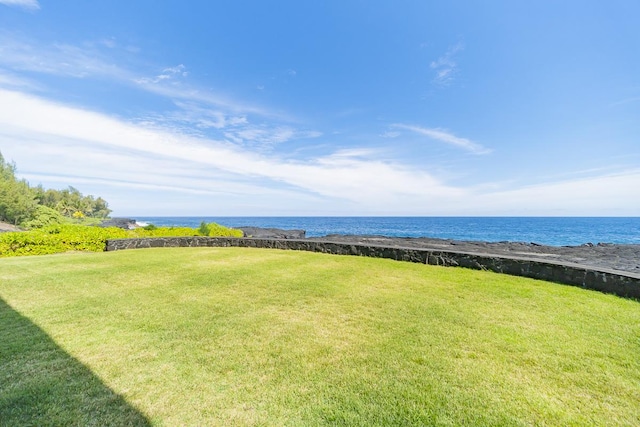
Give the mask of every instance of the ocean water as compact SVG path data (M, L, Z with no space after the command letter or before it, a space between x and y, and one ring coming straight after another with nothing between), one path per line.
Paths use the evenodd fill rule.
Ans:
M304 229L308 237L316 237L335 234L381 235L393 237L427 237L447 239L497 242L501 241L528 242L557 246L605 243L640 244L640 217L134 217L139 222L149 223L159 226L177 226L198 227L202 221L213 222L230 227L252 226L267 228L294 229Z

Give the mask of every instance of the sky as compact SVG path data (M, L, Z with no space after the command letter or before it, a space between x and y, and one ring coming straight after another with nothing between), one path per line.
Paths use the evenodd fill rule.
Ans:
M70 186L106 200L116 216L640 216L640 3L636 0L443 1L405 0L391 1L361 0L292 1L0 0L0 153L17 165L17 175L35 185L60 189Z

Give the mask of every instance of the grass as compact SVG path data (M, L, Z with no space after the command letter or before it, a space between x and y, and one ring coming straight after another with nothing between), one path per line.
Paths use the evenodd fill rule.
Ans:
M90 419L97 425L362 425L550 425L639 425L640 417L640 303L583 289L487 272L411 264L378 259L259 249L225 248L177 248L98 253L77 253L0 259L0 358L0 425L87 425Z

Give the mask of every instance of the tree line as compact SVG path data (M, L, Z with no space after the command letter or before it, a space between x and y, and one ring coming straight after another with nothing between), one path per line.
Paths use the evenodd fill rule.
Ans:
M18 225L36 221L41 217L51 218L57 215L69 218L106 218L111 211L108 207L108 203L104 199L90 195L85 196L78 190L71 186L63 190L45 189L40 185L33 187L24 179L17 179L15 163L6 161L0 152L0 221Z

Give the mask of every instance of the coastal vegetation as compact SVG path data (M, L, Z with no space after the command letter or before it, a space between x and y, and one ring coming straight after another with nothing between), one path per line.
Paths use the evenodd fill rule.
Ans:
M33 187L24 179L17 179L16 174L16 165L6 161L0 152L0 221L31 228L54 223L62 223L72 219L78 221L86 218L91 219L105 219L112 211L108 208L108 204L104 199L90 195L85 196L77 189L71 186L63 190L45 189L40 185Z
M201 230L187 227L157 227L152 225L128 230L115 227L102 227L63 223L50 225L22 232L12 232L0 233L0 257L50 254L71 251L88 251L99 252L104 251L107 239L143 237L168 237L197 236L202 235ZM207 236L222 237L243 237L242 231L212 223L207 225Z
M358 425L637 425L640 420L640 309L638 302L573 287L488 272L396 262L381 259L259 249L225 248L173 248L101 253L70 253L51 256L0 259L0 418L8 425Z
M16 165L6 161L0 152L0 221L19 226L29 231L0 233L0 257L27 255L40 255L71 251L104 251L107 239L139 237L168 237L194 236L243 237L242 231L224 227L214 223L203 223L199 229L184 227L157 227L153 225L127 230L115 227L97 227L111 212L106 201L100 197L85 196L78 190L70 186L64 190L45 189L40 185L34 188L25 180L16 178Z

